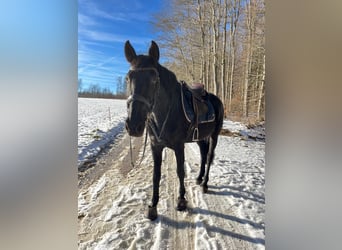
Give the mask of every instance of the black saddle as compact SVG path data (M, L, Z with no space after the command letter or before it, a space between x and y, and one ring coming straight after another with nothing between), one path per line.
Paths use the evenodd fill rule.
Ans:
M192 140L197 142L199 133L198 132L198 124L212 122L215 120L215 111L213 106L208 98L208 92L204 88L203 84L194 84L191 86L181 80L181 93L182 103L184 114L186 118L191 124L191 128L193 136Z

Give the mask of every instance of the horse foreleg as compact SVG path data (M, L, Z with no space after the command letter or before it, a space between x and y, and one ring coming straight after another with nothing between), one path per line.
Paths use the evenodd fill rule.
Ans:
M204 174L205 172L205 165L207 160L207 156L209 147L208 141L207 140L197 142L198 146L199 145L201 156L201 165L199 174L196 180L196 182L198 185L202 183Z
M158 216L157 210L157 206L159 199L159 187L161 175L161 171L162 153L163 147L159 147L151 145L152 150L152 154L154 162L153 181L153 188L152 203L148 208L148 212L147 217L151 220L155 220Z
M214 157L214 153L217 143L218 138L216 135L215 137L211 137L209 141L209 149L207 157L207 167L205 173L204 179L201 185L202 185L204 194L205 193L207 193L208 189L208 185L209 177L210 167L213 161Z
M179 180L179 194L178 201L177 210L182 211L186 209L187 201L186 203L185 194L185 189L184 180L185 176L184 161L184 144L183 144L179 146L175 149L176 160L177 162L177 173Z

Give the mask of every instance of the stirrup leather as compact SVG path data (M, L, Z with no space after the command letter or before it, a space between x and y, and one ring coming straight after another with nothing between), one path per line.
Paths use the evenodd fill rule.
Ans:
M199 141L199 132L198 127L195 127L194 131L193 132L193 136L192 140L195 141Z

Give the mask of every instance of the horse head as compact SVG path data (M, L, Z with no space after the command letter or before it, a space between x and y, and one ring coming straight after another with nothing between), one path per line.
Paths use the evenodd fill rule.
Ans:
M128 131L129 135L138 137L142 136L148 115L152 113L155 104L155 100L159 87L159 76L157 68L159 59L159 47L153 40L150 47L148 55L137 55L134 49L131 45L129 41L126 41L125 46L125 56L131 67L126 77L128 88L130 95L127 100L127 108L128 116L126 120L126 130Z

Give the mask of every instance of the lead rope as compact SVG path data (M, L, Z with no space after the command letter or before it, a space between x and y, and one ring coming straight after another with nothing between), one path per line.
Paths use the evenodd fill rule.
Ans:
M141 159L138 165L136 166L138 167L140 166L143 160L145 153L147 142L147 127L146 129L145 138L143 152ZM135 166L133 160L133 155L131 135L130 137L130 153L131 161L131 165L134 169Z

